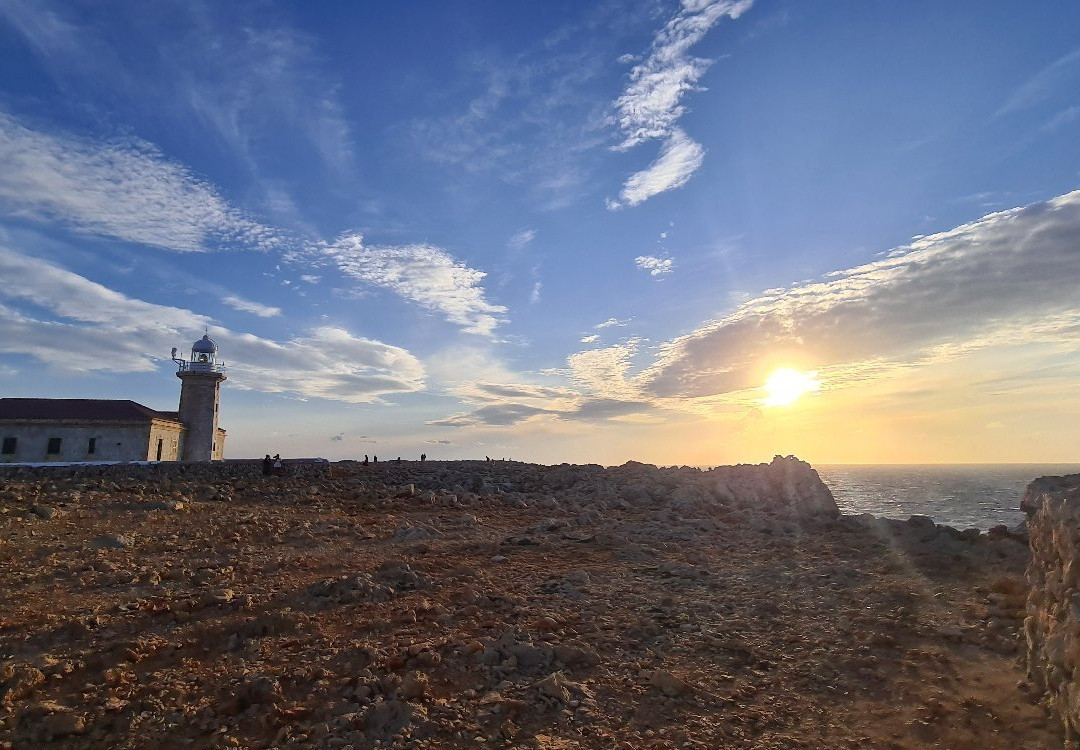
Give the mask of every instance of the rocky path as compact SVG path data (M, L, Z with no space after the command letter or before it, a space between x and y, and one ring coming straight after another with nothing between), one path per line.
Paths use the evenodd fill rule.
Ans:
M331 479L145 483L92 478L5 480L0 496L0 747L219 748L227 747L394 748L521 747L544 748L1060 748L1057 726L1029 696L1016 649L1027 547L1009 534L965 535L919 519L904 523L835 515L805 463L718 474L630 465L616 469L464 463L335 467Z

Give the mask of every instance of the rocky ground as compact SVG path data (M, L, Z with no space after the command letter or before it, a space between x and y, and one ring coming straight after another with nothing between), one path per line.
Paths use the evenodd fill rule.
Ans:
M770 466L703 472L629 464L614 469L493 462L334 464L330 478L216 481L22 477L0 482L0 748L458 748L1061 748L1058 726L1029 694L1016 637L1023 612L1026 542L998 528L992 535L956 532L919 517L904 523L838 515L809 466L780 458Z

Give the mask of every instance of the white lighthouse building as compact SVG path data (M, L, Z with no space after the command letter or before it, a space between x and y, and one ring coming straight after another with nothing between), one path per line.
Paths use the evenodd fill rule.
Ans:
M192 345L190 359L176 358L177 349L173 349L173 360L178 366L177 376L182 382L178 416L185 428L180 461L213 461L222 459L224 452L225 430L218 427L218 418L221 382L225 381L224 364L217 360L218 348L207 334Z
M178 366L177 377L182 380L179 411L159 411L129 400L15 398L0 398L0 463L162 461L185 461L202 462L223 460L226 431L218 426L220 384L226 379L224 364L218 361L216 344L206 335L192 345L189 359L177 358L177 349L172 349L172 359Z

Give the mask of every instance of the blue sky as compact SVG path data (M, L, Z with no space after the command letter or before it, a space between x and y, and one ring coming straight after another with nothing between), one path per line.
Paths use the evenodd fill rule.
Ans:
M1076 460L1080 428L1064 417L1080 405L1080 87L1080 9L1070 4L733 1L494 3L94 3L0 0L0 394L11 396L132 398L155 408L174 409L179 389L168 354L210 330L230 368L221 410L229 455L508 457L545 461L720 463L791 453L826 462ZM816 387L785 407L771 405L761 387L780 366L811 374Z

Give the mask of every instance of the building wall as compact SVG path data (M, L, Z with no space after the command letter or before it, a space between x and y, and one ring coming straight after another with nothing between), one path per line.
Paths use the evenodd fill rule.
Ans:
M180 458L184 461L201 461L220 460L224 449L217 446L217 427L220 384L226 377L219 373L207 373L183 371L176 374L182 381L181 395L179 407L179 417L186 429Z
M0 424L0 438L16 437L16 451L12 454L0 453L0 463L66 461L127 461L147 459L147 449L151 428L151 422L139 423L78 422L57 420L37 420L33 421L3 420ZM51 438L60 438L60 449L58 453L48 454L48 443ZM94 438L94 451L90 453L89 444Z
M226 437L226 430L222 428L216 428L216 436L212 460L219 461L224 459L224 449Z
M149 440L145 460L178 461L181 454L184 429L178 423L159 420L153 420L149 432ZM162 450L159 459L157 447L160 439Z

